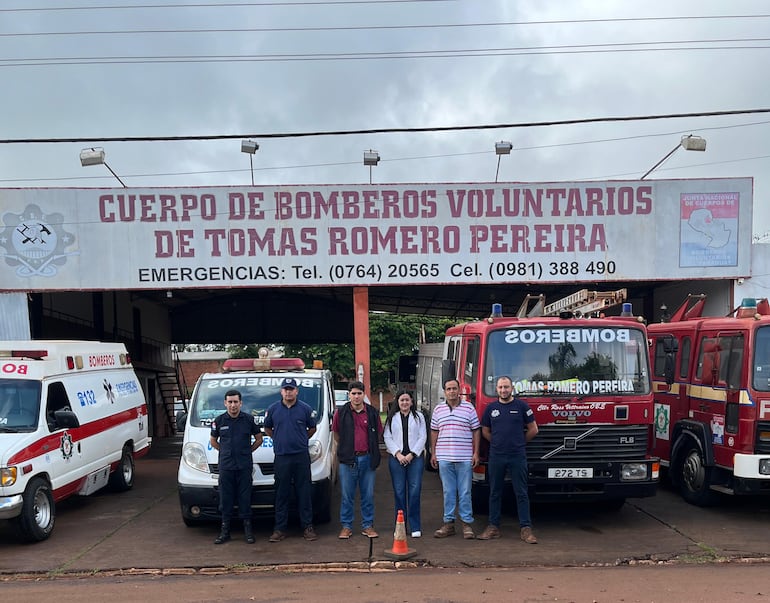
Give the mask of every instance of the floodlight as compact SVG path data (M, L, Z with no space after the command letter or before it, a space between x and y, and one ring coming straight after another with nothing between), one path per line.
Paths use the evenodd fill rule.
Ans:
M112 169L107 163L105 159L105 152L103 148L99 147L84 149L80 152L80 160L83 167L103 164L125 189L126 185L122 180Z
M259 149L259 145L257 142L249 140L242 140L241 145L241 151L245 153L253 154Z
M661 165L680 148L690 151L706 151L706 141L704 138L690 134L682 137L679 143L660 160L647 171L640 179L643 180L653 171Z
M682 137L681 141L681 145L685 150L696 151L706 151L706 140L699 136L690 135Z
M498 182L499 171L501 156L510 154L512 149L512 143L508 141L500 141L495 143L495 152L498 157L497 167L496 172L495 178L495 182Z
M366 166L376 166L380 160L379 152L370 150L368 151L364 151L363 160L363 164Z
M103 148L90 148L84 149L80 152L80 162L83 167L87 166L103 164L105 161L105 152Z

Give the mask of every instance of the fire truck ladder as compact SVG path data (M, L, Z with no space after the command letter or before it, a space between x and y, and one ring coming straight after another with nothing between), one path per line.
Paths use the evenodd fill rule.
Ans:
M627 289L623 288L615 291L592 291L585 289L579 291L550 304L545 304L545 295L539 295L527 294L517 314L518 318L545 316L556 316L563 312L571 312L576 316L586 316L623 303L627 297ZM532 300L537 301L530 310L529 306Z

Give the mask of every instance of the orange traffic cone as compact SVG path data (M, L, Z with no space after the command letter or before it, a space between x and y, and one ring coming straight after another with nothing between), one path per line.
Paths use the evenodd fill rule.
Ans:
M403 510L399 510L397 516L393 546L391 550L385 550L385 556L392 559L400 560L407 559L416 555L417 551L413 549L409 549L407 544Z

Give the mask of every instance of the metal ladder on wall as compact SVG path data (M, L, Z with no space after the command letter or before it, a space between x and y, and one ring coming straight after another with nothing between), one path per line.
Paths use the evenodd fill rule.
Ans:
M174 371L164 372L157 374L157 383L161 396L166 420L170 434L176 434L177 432L175 416L180 404L183 409L187 412L187 388L178 355L178 351L173 350Z

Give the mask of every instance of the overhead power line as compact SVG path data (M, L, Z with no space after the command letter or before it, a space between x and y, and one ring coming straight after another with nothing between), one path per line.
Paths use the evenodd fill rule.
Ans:
M188 3L166 4L124 5L84 6L57 6L30 8L25 7L9 8L0 8L0 13L7 12L41 12L64 11L75 11L82 10L90 12L100 10L170 9L186 8L240 8L263 7L275 7L353 5L426 3L439 2L451 2L455 0L316 0L318 1L264 2L236 2L214 3Z
M128 64L209 63L324 61L441 58L529 55L581 54L600 53L705 50L727 50L768 49L768 45L756 45L757 42L769 42L770 38L740 38L736 39L717 39L606 43L525 47L399 51L332 53L262 54L254 55L164 55L96 57L90 56L0 58L0 67L68 65ZM714 46L678 46L683 44L708 44ZM753 45L723 46L728 43L752 44Z
M270 33L315 32L405 30L492 27L501 27L531 25L551 25L631 22L650 22L680 20L723 19L750 19L769 18L770 14L757 14L753 15L705 16L659 17L588 19L539 21L476 22L468 23L437 23L415 24L375 25L329 26L275 27L233 28L171 29L100 30L7 32L0 33L0 37L71 36L96 35L171 34L226 33Z
M736 110L629 116L601 117L530 122L444 126L401 128L380 128L345 130L268 133L250 133L199 135L159 136L86 137L0 139L0 144L41 144L74 143L141 142L222 140L252 138L271 139L304 138L326 136L342 136L376 134L438 132L523 128L601 123L647 121L673 119L760 114L770 113L770 108L753 108Z

